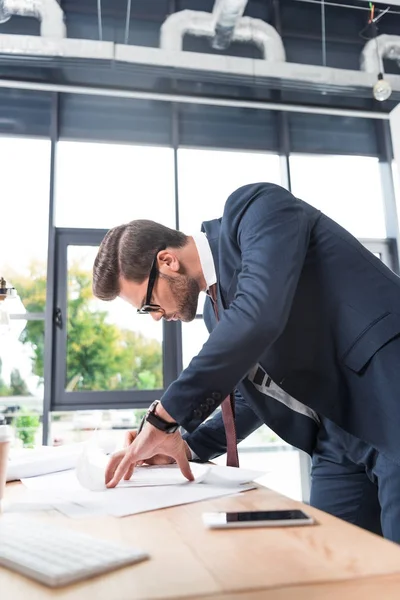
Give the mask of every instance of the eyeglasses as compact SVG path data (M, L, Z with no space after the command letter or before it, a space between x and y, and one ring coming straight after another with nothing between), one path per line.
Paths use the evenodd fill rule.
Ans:
M167 247L164 245L158 249L153 260L149 275L149 279L148 284L145 302L137 311L138 314L147 314L153 312L157 312L162 310L161 306L156 304L152 304L151 301L153 290L158 273L157 265L157 261L158 253Z

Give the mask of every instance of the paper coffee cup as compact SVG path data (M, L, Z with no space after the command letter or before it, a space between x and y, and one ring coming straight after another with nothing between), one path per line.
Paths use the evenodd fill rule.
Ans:
M5 425L1 425L0 428L0 513L2 506L2 501L4 496L6 480L6 475L9 449L12 438L11 430L9 426Z
M7 425L0 425L0 443L5 442L11 442L12 440L12 432L11 428Z

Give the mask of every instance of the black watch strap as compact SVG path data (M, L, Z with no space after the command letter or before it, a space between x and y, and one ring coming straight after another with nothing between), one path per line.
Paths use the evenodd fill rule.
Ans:
M175 422L169 422L163 419L155 413L156 405L157 407L158 402L151 406L149 411L146 416L146 421L158 429L164 432L164 433L171 434L175 432L179 429L179 424Z

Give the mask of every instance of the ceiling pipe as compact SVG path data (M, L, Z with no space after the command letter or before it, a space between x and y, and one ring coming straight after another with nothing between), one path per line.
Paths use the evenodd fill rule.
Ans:
M70 65L78 66L83 60L89 60L96 73L102 61L116 69L123 65L134 68L145 68L161 70L164 77L183 77L197 82L210 81L218 82L221 76L228 82L238 84L283 89L307 91L314 93L328 93L361 97L370 92L376 82L376 73L369 73L362 71L283 62L190 52L170 52L157 48L69 38L59 39L11 34L0 34L0 65L5 61L16 65L27 58L34 67L41 66L63 65L64 59ZM400 75L385 75L397 97L400 93ZM104 87L108 83L105 76Z
M249 42L254 44L261 50L262 56L266 61L273 62L284 62L286 58L285 50L282 39L274 27L260 19L245 17L243 16L235 28L233 36L233 41L242 42Z
M198 11L184 10L173 14L168 17L161 27L160 34L160 49L170 51L182 51L183 41L184 36L188 34L196 36L214 38L215 30L215 25L214 16L210 13ZM258 46L261 50L263 58L268 61L279 62L285 61L285 52L282 40L276 30L269 24L259 19L255 19L248 17L242 17L237 23L232 36L232 41L245 42L252 43Z
M0 0L0 24L7 22L11 17L11 15L5 4L6 4L5 0Z
M396 35L392 35L382 34L368 41L365 45L361 53L360 62L360 67L362 71L377 74L383 71L382 64L384 58L394 60L400 60L400 36Z
M66 29L64 21L64 14L57 0L0 0L0 23L4 23L10 19L12 15L31 17L38 19L41 24L40 30L41 36L48 38L62 38L66 37Z
M219 50L224 50L228 48L233 38L235 28L238 22L243 15L245 9L247 4L247 0L215 0L214 8L212 13L215 20L214 36L212 39L212 47Z
M91 86L82 86L41 82L9 80L0 78L0 88L75 94L121 98L200 105L251 109L254 110L281 111L297 113L318 114L356 118L368 118L376 120L389 120L391 114L378 111L373 111L358 109L351 109L278 103L263 101L253 101L237 99L230 99L202 96L193 96L182 94L173 94L157 92L146 92L134 90L103 88Z
M173 51L182 51L183 39L186 34L201 37L214 37L214 23L211 13L201 11L183 10L172 14L165 20L160 29L160 48L164 50Z

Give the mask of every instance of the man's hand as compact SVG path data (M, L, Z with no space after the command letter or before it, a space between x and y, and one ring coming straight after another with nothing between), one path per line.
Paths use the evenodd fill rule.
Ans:
M111 488L116 486L122 478L129 480L133 473L135 466L145 463L150 464L170 464L176 462L180 468L184 476L190 481L194 480L188 460L191 456L190 449L178 431L172 434L166 434L160 431L148 423L146 423L139 436L136 430L128 432L125 438L126 448L114 454L111 458L106 470L105 479L107 487Z
M163 465L172 464L176 462L172 457L161 454L157 454L154 456L137 462L136 465L131 465L125 475L123 480L129 480L132 476L135 466L141 466L142 464L155 465ZM136 438L138 434L137 430L131 430L126 433L124 441L124 447L126 448L131 445ZM190 460L192 456L192 454L188 445L184 440L184 444L187 458Z

